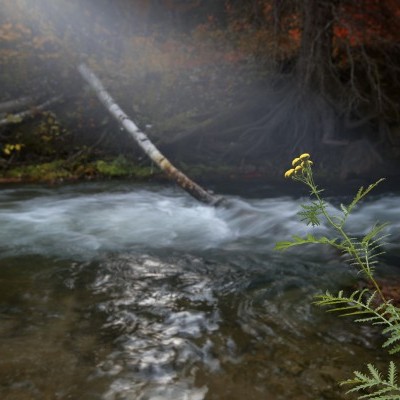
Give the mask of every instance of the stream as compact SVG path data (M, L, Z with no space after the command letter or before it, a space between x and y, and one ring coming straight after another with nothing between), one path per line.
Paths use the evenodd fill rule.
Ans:
M378 330L336 316L312 305L314 295L325 291L354 290L360 277L344 261L340 254L328 248L311 246L284 252L273 251L275 242L289 239L292 234L329 234L327 226L307 227L298 219L299 205L306 199L287 195L253 196L229 196L231 207L218 209L201 205L177 188L150 184L132 184L125 182L102 182L49 187L34 185L3 188L0 194L0 395L1 400L71 399L76 400L214 400L344 399L345 389L336 382L352 377L352 371L362 369L369 362L384 368L389 358L380 348L383 342ZM361 235L376 221L389 222L384 247L386 252L377 268L377 277L398 281L400 262L400 194L374 195L356 209L347 226L353 235ZM337 209L347 198L329 198L331 210Z

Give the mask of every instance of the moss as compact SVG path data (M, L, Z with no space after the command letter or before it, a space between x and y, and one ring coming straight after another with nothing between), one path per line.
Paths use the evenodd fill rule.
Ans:
M156 171L150 167L138 166L133 163L129 161L123 156L120 156L115 159L110 161L100 160L96 161L94 165L98 173L103 176L110 177L128 177L147 178L153 176Z
M158 173L159 169L146 166L137 166L132 162L127 160L122 156L112 160L100 160L89 162L79 162L67 160L58 160L51 162L27 165L20 165L5 171L0 176L0 181L11 182L17 181L24 182L55 182L67 180L90 179L102 178L129 177L135 178L140 180L149 179Z
M62 160L58 160L52 162L33 165L28 165L16 167L4 173L4 177L7 178L18 179L22 181L26 180L29 181L56 181L68 179L72 178L71 172L66 169Z
M111 177L116 177L131 176L133 173L133 164L126 160L126 157L120 156L115 159L110 161L100 160L94 162L94 166L99 174Z

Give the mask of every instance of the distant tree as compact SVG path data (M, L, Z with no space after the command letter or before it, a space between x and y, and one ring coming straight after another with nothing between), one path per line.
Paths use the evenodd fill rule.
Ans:
M232 21L239 20L246 21L249 30L269 32L273 29L274 35L263 35L270 41L275 40L278 72L293 73L301 88L306 88L340 102L343 107L357 112L394 117L395 111L399 109L399 101L395 93L400 87L400 32L396 27L400 26L400 3L396 0L269 0L241 2L236 0L229 0L228 4ZM272 43L265 43L265 59L270 62Z
M340 0L329 1L323 0L303 0L301 7L302 25L301 42L296 67L296 73L302 86L317 89L323 92L330 91L330 87L335 79L332 66L332 52L334 32L334 21L335 11Z

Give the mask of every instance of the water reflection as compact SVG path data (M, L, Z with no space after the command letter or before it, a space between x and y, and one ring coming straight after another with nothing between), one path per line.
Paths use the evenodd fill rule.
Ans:
M313 295L321 289L333 289L353 286L356 276L342 264L336 254L311 251L292 255L273 252L271 246L279 236L297 227L297 222L291 220L297 200L286 198L245 201L237 198L241 208L214 210L195 205L187 197L167 190L138 190L134 193L122 191L115 196L99 191L92 193L63 190L27 192L11 191L3 194L0 218L9 231L0 238L3 255L0 259L0 397L6 399L181 399L208 400L235 399L339 399L343 397L336 383L367 362L381 363L380 338L373 329L359 327L325 314L311 305ZM358 214L387 216L398 203L387 204L388 198L368 203ZM72 238L79 234L92 238L88 243ZM397 273L390 265L384 265L386 274ZM17 256L22 242L22 254Z

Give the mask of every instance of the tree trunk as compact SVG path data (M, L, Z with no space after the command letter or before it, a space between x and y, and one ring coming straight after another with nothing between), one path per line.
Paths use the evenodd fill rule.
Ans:
M103 86L101 82L93 72L84 63L77 68L82 76L95 92L101 102L119 123L133 138L150 159L164 171L170 179L175 181L181 187L192 196L203 203L214 205L221 202L222 198L212 195L190 179L175 167L170 162L152 143L145 133L141 132L134 122L132 121L116 103Z
M296 72L299 80L302 87L312 89L324 94L329 94L331 90L334 77L332 73L332 50L334 10L337 5L337 0L333 1L329 0L303 0L303 24L300 53L297 61Z

